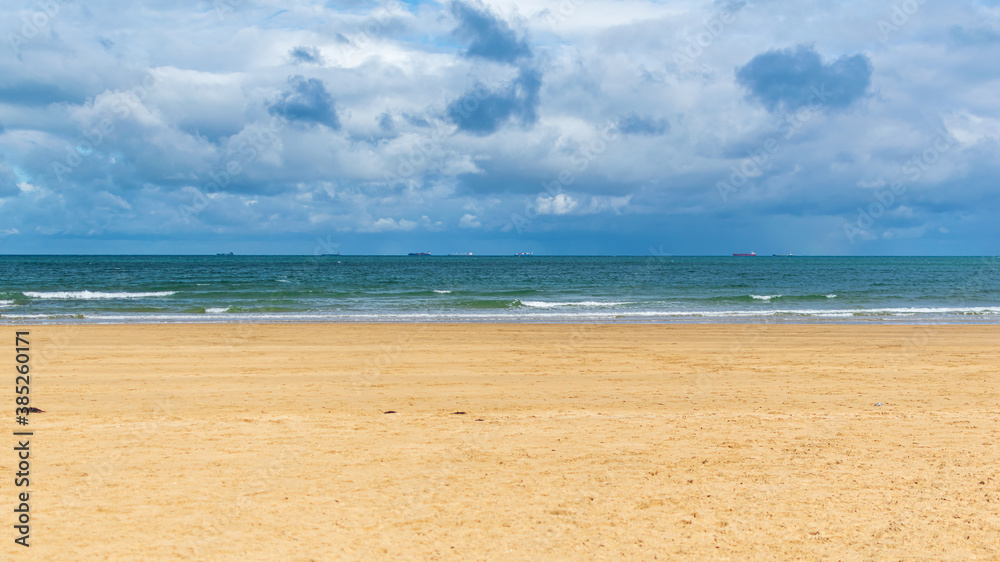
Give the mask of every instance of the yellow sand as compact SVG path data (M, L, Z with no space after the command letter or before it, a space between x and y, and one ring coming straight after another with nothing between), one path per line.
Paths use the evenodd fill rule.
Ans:
M1 457L4 558L44 560L127 560L177 558L234 560L431 559L477 560L678 559L1000 559L1000 326L544 325L281 325L31 326L32 404L47 412L31 415L31 550L14 545L13 388L6 384L10 409L3 419L8 445ZM6 327L7 360L12 370L14 327Z

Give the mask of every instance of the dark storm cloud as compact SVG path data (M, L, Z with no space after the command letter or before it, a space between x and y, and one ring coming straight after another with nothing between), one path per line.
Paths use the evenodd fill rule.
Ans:
M451 7L451 12L459 21L459 26L454 32L456 36L469 42L469 47L466 52L467 56L483 58L500 62L513 63L519 59L532 57L532 50L524 38L518 36L508 23L496 17L485 7L481 8L462 2L454 2Z
M737 82L750 92L750 96L772 112L782 107L790 111L814 102L833 108L845 108L862 97L870 86L873 69L870 59L862 54L841 57L826 65L813 47L799 45L793 49L775 50L758 55L736 71Z
M539 93L541 86L541 74L533 69L522 69L516 79L506 87L499 90L491 91L480 85L467 92L447 106L447 114L450 120L458 126L460 130L473 134L483 136L493 133L510 120L515 119L526 125L534 124L537 120L537 110L539 102Z
M284 92L276 102L269 107L269 111L273 114L282 116L292 121L326 125L331 129L336 130L340 129L340 123L333 100L322 81L314 78L307 79L300 75L289 77L288 82L292 89Z

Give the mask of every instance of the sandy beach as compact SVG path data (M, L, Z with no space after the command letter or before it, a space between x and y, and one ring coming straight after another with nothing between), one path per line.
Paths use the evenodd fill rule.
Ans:
M3 418L8 445L0 460L6 521L3 553L38 560L204 559L208 560L455 559L470 560L891 559L1000 559L1000 326L769 325L258 324L252 325L86 325L10 327L7 361L14 365L14 331L31 331L31 404L46 411L31 416L31 551L13 543L14 407Z

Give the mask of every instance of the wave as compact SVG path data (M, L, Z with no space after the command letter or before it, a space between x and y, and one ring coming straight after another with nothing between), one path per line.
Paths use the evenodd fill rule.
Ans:
M826 301L830 299L837 298L838 294L828 293L822 293L820 294L790 295L782 294L757 294L741 295L719 296L703 298L692 298L691 301L700 301L726 303L753 303L758 304L762 303L785 302L795 302Z
M443 294L449 294L453 291L449 290L433 290L434 293Z
M874 320L909 323L933 322L953 323L982 322L994 324L1000 321L1000 306L978 307L910 307L855 309L830 309L700 310L638 310L629 312L588 308L572 308L544 309L525 307L508 307L504 310L496 309L430 312L279 311L241 309L237 307L226 307L227 313L197 313L193 310L183 313L143 313L123 314L119 312L76 314L2 314L2 323L22 321L53 322L75 320L93 323L175 323L260 322L524 322L608 323L736 322L870 322Z
M485 309L508 309L519 306L520 302L516 300L476 299L472 300L464 300L452 303L451 305L458 308Z
M0 307L5 307L15 305L15 301L11 300L0 300Z
M138 298L165 297L174 295L177 291L139 292L107 292L89 291L85 290L83 291L56 291L48 292L28 291L22 292L25 297L36 299L82 300L134 299Z
M621 306L635 303L631 302L611 302L589 301L567 302L532 301L519 301L521 305L531 308L546 308L573 307L602 307Z
M832 294L820 295L790 295L788 296L779 294L777 295L748 295L755 300L762 300L768 302L772 300L777 300L781 299L786 300L793 300L800 301L817 300L837 298L838 295L830 293Z

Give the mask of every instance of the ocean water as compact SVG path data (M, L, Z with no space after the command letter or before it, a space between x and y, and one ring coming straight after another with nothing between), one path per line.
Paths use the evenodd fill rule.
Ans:
M0 323L327 322L525 322L644 323L701 322L970 323L1000 323L1000 257L644 257L328 256L0 256Z

